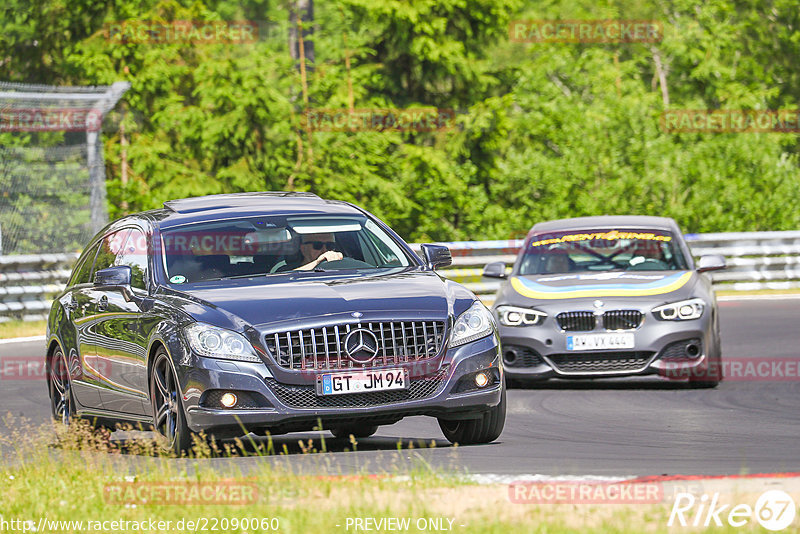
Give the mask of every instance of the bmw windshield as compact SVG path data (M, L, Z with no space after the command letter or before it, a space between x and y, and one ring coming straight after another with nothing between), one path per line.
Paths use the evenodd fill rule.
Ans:
M170 284L178 284L306 271L313 272L408 267L414 263L401 246L372 220L364 216L343 216L299 215L295 216L264 216L197 223L164 230L161 237L165 269Z
M688 269L686 260L676 239L670 232L648 229L602 229L598 230L567 231L536 234L528 239L521 261L518 275L541 275L577 272L599 272L683 270Z

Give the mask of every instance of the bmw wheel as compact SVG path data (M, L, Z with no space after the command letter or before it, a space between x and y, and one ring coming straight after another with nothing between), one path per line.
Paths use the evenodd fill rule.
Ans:
M723 378L722 373L721 357L717 357L712 361L699 378L695 377L690 377L689 382L690 387L700 389L709 389L717 387Z

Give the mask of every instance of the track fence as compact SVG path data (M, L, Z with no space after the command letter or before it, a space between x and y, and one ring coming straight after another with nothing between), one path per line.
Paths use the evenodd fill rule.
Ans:
M694 256L720 254L726 257L728 266L726 270L709 273L718 289L741 291L764 289L786 290L800 288L800 231L760 232L689 234L685 236ZM0 256L0 322L10 320L38 320L46 317L53 297L64 288L78 253L58 254ZM440 243L449 247L453 256L453 265L440 271L443 276L462 283L488 302L500 286L500 281L482 278L481 274L484 264L495 261L503 261L509 266L513 263L523 240L505 240L501 241L455 242ZM419 243L411 246L419 253Z

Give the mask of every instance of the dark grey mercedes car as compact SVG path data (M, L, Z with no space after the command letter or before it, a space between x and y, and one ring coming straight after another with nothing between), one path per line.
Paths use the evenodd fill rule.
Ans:
M464 443L487 443L499 437L505 421L504 376L495 321L486 307L467 288L441 277L434 269L451 263L447 247L423 244L421 259L384 223L355 205L302 193L250 193L193 198L166 202L164 208L125 217L108 225L89 242L63 292L55 299L48 319L47 346L48 380L53 416L65 423L78 416L107 427L124 422L154 427L177 452L189 448L193 434L202 431L222 437L258 432L280 433L309 430L320 424L338 436L370 436L379 427L412 415L436 416L447 440Z
M593 378L641 375L655 375L688 381L697 386L715 386L721 379L721 351L718 310L711 282L704 272L725 268L722 256L703 256L696 265L675 221L668 218L641 216L600 216L550 221L534 225L525 240L510 274L502 262L486 265L484 276L504 279L492 308L499 325L506 371L509 378L524 380L555 378Z

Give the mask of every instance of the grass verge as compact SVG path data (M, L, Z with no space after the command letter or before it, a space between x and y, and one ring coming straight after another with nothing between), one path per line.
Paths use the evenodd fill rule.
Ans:
M19 337L27 337L45 335L46 327L46 321L42 320L37 321L9 321L0 323L0 339L7 339Z
M424 466L384 475L298 475L290 469L256 459L245 476L231 459L246 449L241 443L212 446L198 443L191 459L176 459L159 453L156 443L143 439L122 450L108 441L108 434L80 426L65 432L52 427L6 431L0 441L3 454L0 463L0 521L32 521L27 532L144 532L253 532L324 533L378 531L487 533L528 532L665 532L670 504L628 505L517 504L510 501L508 486L501 484L476 485ZM6 429L25 428L6 420ZM726 531L751 532L757 529L745 527Z

